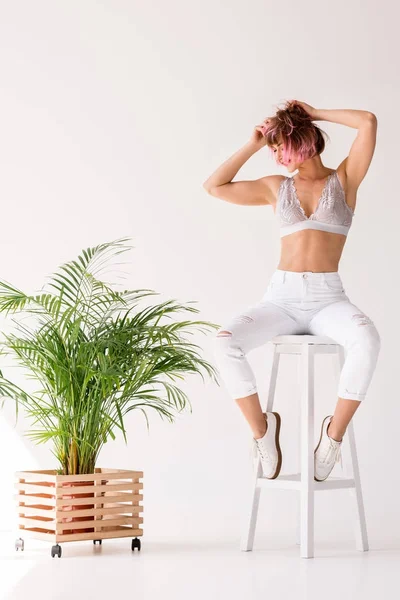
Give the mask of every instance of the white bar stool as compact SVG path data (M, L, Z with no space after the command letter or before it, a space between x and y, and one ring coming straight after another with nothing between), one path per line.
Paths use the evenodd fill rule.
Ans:
M369 548L358 461L357 456L353 420L350 422L343 440L342 451L344 459L349 449L350 460L344 460L349 475L342 477L328 477L325 481L319 482L314 480L314 355L319 354L336 354L339 360L335 362L335 369L338 379L344 362L344 348L329 337L309 335L277 335L270 341L274 346L272 368L268 394L267 411L272 413L280 356L284 354L300 354L301 396L300 440L301 473L280 475L275 479L264 478L260 457L255 458L248 512L246 516L240 550L251 551L253 547L261 489L288 489L300 491L299 516L296 542L300 544L300 554L302 558L312 558L314 554L314 491L348 489L355 504L356 514L355 524L356 546L359 551L367 551Z

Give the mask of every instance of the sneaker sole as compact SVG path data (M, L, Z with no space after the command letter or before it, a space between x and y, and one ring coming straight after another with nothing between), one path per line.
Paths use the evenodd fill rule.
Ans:
M279 413L274 412L271 414L274 414L277 422L276 425L275 442L278 454L278 461L276 470L273 476L272 477L268 477L268 479L273 479L277 478L280 472L282 463L282 454L279 442L280 429L281 425L281 418L279 414Z
M322 439L324 423L327 417L324 418L322 422L320 436L318 444L314 452L314 457L320 445ZM328 475L323 479L319 479L314 475L314 480L317 481L321 482L326 480L328 477L330 473L328 473ZM329 414L328 416L330 416Z

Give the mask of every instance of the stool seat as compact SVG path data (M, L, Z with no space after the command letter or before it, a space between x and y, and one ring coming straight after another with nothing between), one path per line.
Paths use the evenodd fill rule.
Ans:
M297 542L300 546L300 555L304 558L314 557L314 492L319 491L333 491L337 489L348 489L351 497L355 499L356 525L355 529L357 550L368 551L368 542L365 515L353 423L352 419L347 428L347 434L343 439L342 450L349 451L349 472L343 477L329 477L323 482L314 479L314 357L319 354L332 354L336 357L335 366L338 380L345 360L344 348L328 336L298 335L277 335L270 340L273 347L273 355L266 412L273 412L276 385L280 360L280 356L294 354L300 356L300 443L300 472L291 474L279 474L277 478L270 479L263 476L261 459L257 451L253 467L251 491L241 544L241 550L250 551L253 547L261 490L282 489L293 490L299 492ZM254 447L254 438L250 440Z
M295 335L278 335L272 338L270 341L275 344L281 343L288 344L305 344L303 343L312 344L338 344L333 339L326 336L321 336L305 334L297 334Z

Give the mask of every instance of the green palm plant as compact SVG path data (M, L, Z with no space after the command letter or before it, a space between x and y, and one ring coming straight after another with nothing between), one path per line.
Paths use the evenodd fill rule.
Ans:
M188 373L207 374L218 384L216 368L200 356L197 345L189 342L184 335L196 327L202 330L217 328L217 324L204 321L184 321L161 323L163 317L169 318L183 310L198 313L198 309L171 300L143 308L137 307L140 299L157 293L147 289L117 291L98 277L110 259L130 249L126 242L130 238L123 238L83 250L76 260L63 264L49 279L48 290L44 285L38 295L28 295L4 281L0 281L0 312L19 313L34 323L29 325L13 318L17 332L3 335L0 345L0 354L12 355L39 387L34 393L29 393L0 373L0 396L15 400L17 418L20 404L37 427L26 434L36 443L52 441L54 454L60 466L57 472L64 475L93 473L100 450L109 438L115 439L115 431L120 429L127 444L124 416L132 410L142 410L149 428L146 408L151 408L170 421L174 422L174 414L191 405L189 397L173 382Z

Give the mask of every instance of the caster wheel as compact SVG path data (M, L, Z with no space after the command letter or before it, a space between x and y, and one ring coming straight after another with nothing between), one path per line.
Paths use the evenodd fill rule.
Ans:
M97 541L101 546L102 544L102 540L100 539L96 540L93 540L93 544L96 545Z
M51 550L51 556L53 557L57 555L60 559L61 558L62 552L61 546L57 544L58 545L53 546Z
M133 552L135 548L139 548L138 549L139 552L141 549L141 542L139 538L134 538L136 539L132 539L131 548Z
M22 538L18 538L15 542L15 550L17 551L19 550L23 551L24 549L24 540Z

